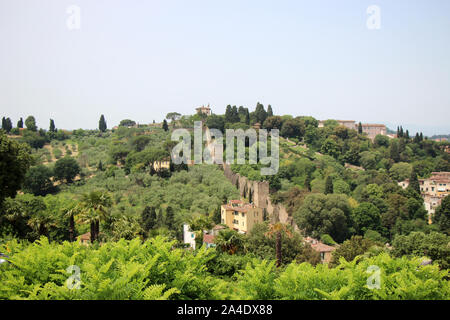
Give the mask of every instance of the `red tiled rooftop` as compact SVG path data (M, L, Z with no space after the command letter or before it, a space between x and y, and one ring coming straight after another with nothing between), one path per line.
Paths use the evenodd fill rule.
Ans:
M311 247L315 250L319 252L330 252L335 250L335 248L331 246L329 246L323 243L319 242L315 244L312 244Z
M208 234L204 234L203 237L203 242L205 243L212 244L214 243L214 239L215 239L214 235Z
M240 212L244 212L244 213L248 211L248 210L253 208L253 206L251 205L241 206L232 207L234 206L224 205L224 208L227 210Z

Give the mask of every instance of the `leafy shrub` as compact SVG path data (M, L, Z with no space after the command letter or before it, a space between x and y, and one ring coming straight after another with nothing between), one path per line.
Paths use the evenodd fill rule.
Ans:
M56 159L60 159L62 155L62 151L60 149L56 148L54 149L53 150L53 154Z

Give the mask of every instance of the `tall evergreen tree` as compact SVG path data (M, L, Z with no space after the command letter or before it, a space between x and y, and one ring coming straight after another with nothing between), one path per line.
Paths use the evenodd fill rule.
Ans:
M233 106L231 110L231 117L232 121L230 122L235 123L236 123L240 121L238 110L236 106Z
M413 166L410 177L409 182L409 187L413 190L420 194L420 185L418 179L416 170L415 166Z
M327 176L325 184L325 192L323 193L328 194L333 194L334 190L333 185L333 181L331 176Z
M310 193L311 189L311 175L308 173L305 179L304 185L308 192L309 191Z
M225 122L227 123L231 123L233 122L233 118L232 109L231 105L227 105L225 113Z
M143 211L141 215L141 220L144 231L147 232L155 227L157 222L157 217L155 208L153 207L146 206Z
M273 111L271 106L269 103L267 110L267 114L266 118L268 117L272 117L273 115Z
M163 122L162 127L164 130L164 131L168 131L169 129L168 125L166 120L164 118Z
M418 132L417 132L414 139L414 143L419 143L420 141L420 137Z
M390 158L395 162L399 162L400 160L400 155L397 142L396 141L392 141L390 147Z
M400 127L400 137L404 137L404 131L401 125Z
M8 117L6 120L6 131L9 133L13 127L11 119Z
M99 171L103 171L103 164L101 160L100 160L97 166L97 168Z
M436 223L440 230L448 235L450 235L450 196L447 196L442 199L441 204L436 210L433 223Z
M406 134L405 135L406 139L408 139L409 141L410 135L409 137L409 132L410 131L406 130Z
M55 124L53 119L50 119L49 131L51 132L55 132L56 131Z
M103 114L102 114L99 121L99 129L101 132L105 132L107 128L107 126L105 118Z
M214 211L213 218L212 218L214 223L216 224L220 224L221 222L221 205L218 205L217 209Z
M247 109L242 106L239 106L238 111L239 116L243 118L245 117L245 109Z
M162 211L160 208L158 215L157 213L156 227L160 228L164 226L164 216Z
M248 125L250 125L250 114L248 108L246 108L245 119L245 123Z
M423 137L423 133L421 132L419 136L420 138L420 142L422 142L424 138Z
M258 102L255 110L255 114L257 122L258 122L262 125L267 117L267 113L264 108L264 106L260 103Z
M18 122L17 124L17 128L23 128L23 118L21 117Z
M3 117L2 120L2 128L5 132L9 133L11 131L12 127L12 123L10 118L7 118Z
M175 219L173 210L171 206L168 206L166 210L166 219L165 223L168 229L170 230L174 230L176 229L175 224Z
M362 134L363 133L362 124L363 123L359 122L358 127L358 134Z

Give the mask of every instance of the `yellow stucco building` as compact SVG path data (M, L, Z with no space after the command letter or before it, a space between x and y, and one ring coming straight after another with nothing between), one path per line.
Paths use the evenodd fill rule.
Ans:
M255 224L263 222L264 217L263 208L257 208L254 204L246 203L241 200L231 200L226 204L221 206L221 223L227 225L231 229L235 230L241 233L246 233L250 232Z

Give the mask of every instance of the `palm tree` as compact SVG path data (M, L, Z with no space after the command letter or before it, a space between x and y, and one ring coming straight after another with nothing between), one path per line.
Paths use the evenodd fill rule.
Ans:
M73 242L75 238L75 225L74 216L78 209L79 208L75 207L70 209L66 212L65 216L69 218L69 238L70 242Z
M265 233L265 236L270 237L272 237L275 233L276 237L276 266L280 268L282 261L282 252L281 248L282 244L282 232L286 233L289 238L293 237L289 229L283 224L279 222L278 222L274 224L269 224L268 228L270 229Z
M220 248L222 252L226 252L231 255L236 253L243 245L244 242L241 234L240 234L234 230L229 229L225 229L225 230L220 231L218 235L215 238L215 242L218 248Z
M44 235L48 237L48 231L49 227L54 226L55 224L51 217L40 211L34 214L33 214L31 218L27 221L27 225L32 228L35 233L39 236Z
M90 225L91 243L98 239L99 231L99 226L100 220L105 220L108 214L108 209L112 203L110 195L108 193L100 191L92 191L82 195L82 199L79 207L80 207L79 221L82 223L89 223Z

